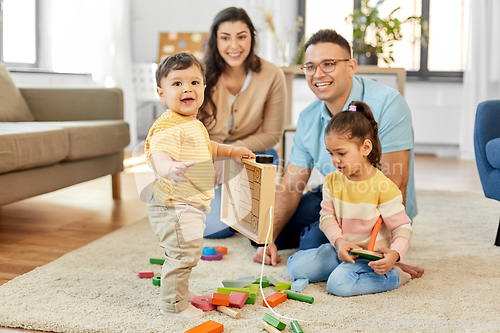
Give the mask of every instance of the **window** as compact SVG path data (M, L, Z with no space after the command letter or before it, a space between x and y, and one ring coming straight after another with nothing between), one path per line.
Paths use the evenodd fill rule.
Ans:
M470 0L456 0L451 6L449 0L385 0L379 7L380 15L387 15L398 6L402 8L396 12L398 18L403 19L409 16L422 16L429 24L429 38L427 46L414 41L419 39L420 33L420 26L409 23L403 26L403 39L393 45L395 62L390 67L404 67L409 77L425 78L444 77L454 77L461 78L466 64L466 57L469 16L469 8ZM299 2L299 6L303 6L305 13L305 35L306 39L317 30L323 28L331 28L336 30L348 40L352 40L352 27L343 19L352 12L353 8L360 6L360 0L308 0ZM374 5L378 0L370 0L370 4ZM380 59L379 66L383 67L384 63Z
M36 27L37 19L37 9L35 0L0 0L0 61L7 63L9 66L22 67L35 67L37 64L37 31Z

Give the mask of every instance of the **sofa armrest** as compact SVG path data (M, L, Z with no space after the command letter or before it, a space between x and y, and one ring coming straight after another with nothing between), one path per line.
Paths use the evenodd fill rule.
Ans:
M123 93L120 88L78 88L74 89L32 88L19 88L28 105L32 113L37 121L64 121L87 120L124 119Z

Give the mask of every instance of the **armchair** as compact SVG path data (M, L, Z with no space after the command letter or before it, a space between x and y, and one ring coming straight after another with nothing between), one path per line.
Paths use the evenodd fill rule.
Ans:
M481 182L484 194L488 198L500 201L500 100L489 100L479 104L477 108L474 131L474 147L477 167ZM495 243L496 246L500 246L500 220Z

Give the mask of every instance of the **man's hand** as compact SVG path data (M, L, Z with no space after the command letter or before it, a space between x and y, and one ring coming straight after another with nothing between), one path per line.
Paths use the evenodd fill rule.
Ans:
M378 274L383 275L387 273L392 269L399 258L399 254L397 251L386 248L378 247L378 251L384 254L384 258L379 260L370 262L368 265Z
M355 249L360 249L361 247L357 245L347 242L342 238L338 238L335 242L335 246L337 250L338 256L339 259L346 262L355 263L354 259L358 258L358 255L354 255L349 254L350 250Z
M190 167L196 164L196 162L192 161L188 161L190 162L173 162L170 168L167 173L166 178L170 181L173 186L179 186L181 182L188 182L188 179L184 177L184 175L189 167Z
M267 265L271 265L275 266L281 261L281 257L280 256L277 252L277 248L275 244L273 243L269 243L266 248L265 261L264 263ZM263 256L264 252L264 248L260 246L260 249L259 247L254 255L253 260L255 262L262 263Z

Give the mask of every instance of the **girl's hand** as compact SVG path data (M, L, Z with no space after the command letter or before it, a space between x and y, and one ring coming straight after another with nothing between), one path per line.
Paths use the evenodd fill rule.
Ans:
M244 147L233 147L235 148L231 151L230 156L231 158L244 159L242 158L254 159L256 158L254 153L250 150Z
M360 249L361 247L357 245L350 243L347 242L341 238L340 238L336 240L336 247L339 259L346 262L355 263L354 259L358 258L358 255L351 255L350 256L349 251L353 249Z
M188 182L188 179L184 177L184 175L189 167L193 166L197 162L191 161L187 162L173 162L168 172L167 173L167 177L173 186L179 186L181 182Z
M383 275L387 273L392 269L399 258L399 254L397 251L391 250L387 248L378 247L378 251L384 254L384 258L379 260L370 262L368 265L378 274Z

